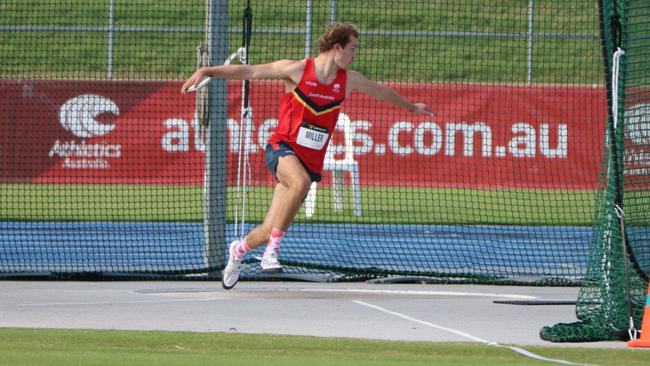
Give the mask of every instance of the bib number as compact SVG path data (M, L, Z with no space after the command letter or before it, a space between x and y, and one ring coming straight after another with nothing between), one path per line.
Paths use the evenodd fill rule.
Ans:
M328 139L327 129L323 127L318 126L305 122L303 122L299 130L296 143L301 146L317 150L321 150L325 145Z

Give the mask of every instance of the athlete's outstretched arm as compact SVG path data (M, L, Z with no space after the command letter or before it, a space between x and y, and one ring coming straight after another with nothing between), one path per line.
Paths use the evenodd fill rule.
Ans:
M412 103L405 98L392 88L382 85L368 79L360 73L355 71L348 71L348 79L349 91L356 90L374 97L379 100L388 102L396 106L407 109L417 115L425 115L434 116L435 114L433 110L424 103Z
M215 77L230 80L276 79L288 79L296 83L299 81L302 70L300 61L286 60L279 60L274 62L266 64L250 65L225 65L201 67L191 75L181 88L181 92L185 93L189 87L195 85L206 77Z

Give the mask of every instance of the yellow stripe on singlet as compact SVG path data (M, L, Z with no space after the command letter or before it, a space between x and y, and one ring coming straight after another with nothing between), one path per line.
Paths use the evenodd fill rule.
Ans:
M303 99L300 94L299 94L294 90L292 93L295 99L304 106L311 112L315 115L322 115L331 112L335 110L340 109L340 104L338 104L329 108L318 111L311 106L307 101L303 100Z

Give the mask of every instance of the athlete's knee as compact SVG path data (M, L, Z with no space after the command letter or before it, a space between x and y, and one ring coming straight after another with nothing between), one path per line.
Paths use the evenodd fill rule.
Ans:
M280 183L291 189L301 189L306 185L311 185L311 180L309 174L296 156L284 156L278 164L276 177Z
M311 185L311 179L307 176L302 176L296 180L293 189L302 197L307 194Z
M310 177L306 174L297 174L286 180L287 186L288 189L296 193L305 194L308 192L311 185L311 181Z

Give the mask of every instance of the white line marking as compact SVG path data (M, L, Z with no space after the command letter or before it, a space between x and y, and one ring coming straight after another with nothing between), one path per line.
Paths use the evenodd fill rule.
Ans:
M458 335L476 342L488 344L494 343L464 332L441 326L425 321L413 318L404 314L399 313L371 304L358 300L354 300L353 302L391 315L407 320L434 328Z
M535 296L514 294L498 293L464 292L440 291L408 290L393 290L363 289L341 288L292 288L284 287L278 288L256 287L239 288L239 292L285 292L290 293L294 292L299 293L326 293L384 295L424 296L474 297L501 298L507 298L521 300L535 300L539 298ZM220 289L200 289L201 291L194 289L180 289L166 290L148 292L131 291L132 294L151 296L152 295L159 296L173 294L194 294L222 292Z
M422 296L441 296L464 297L471 297L508 298L524 300L534 300L539 298L534 296L514 294L491 293L469 292L434 291L408 290L383 290L361 289L338 289L334 288L330 289L290 289L276 289L272 291L303 292L312 292L335 293L369 294L388 295L399 295Z
M575 363L569 361L558 359L547 358L533 353L519 347L501 345L496 342L483 339L461 331L437 325L432 323L407 316L407 315L389 310L376 305L371 304L358 300L353 300L354 303L380 311L384 313L417 323L428 326L435 329L446 331L471 340L477 342L490 346L505 348L509 349L524 356L541 361L550 362L566 365L579 366L595 366L595 365Z
M51 303L36 303L26 304L4 305L0 305L0 307L35 307L58 306L81 305L110 305L133 304L162 303L183 302L201 302L206 301L219 300L223 298L204 298L202 299L187 299L165 300L134 301L117 301L95 302L73 302Z

